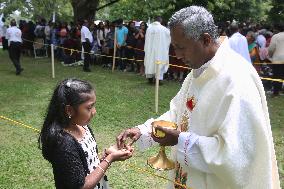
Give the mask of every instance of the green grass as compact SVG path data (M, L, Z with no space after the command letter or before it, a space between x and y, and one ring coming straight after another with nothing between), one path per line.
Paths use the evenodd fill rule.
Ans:
M144 78L138 76L133 73L111 72L98 66L92 67L92 73L83 73L81 67L64 67L56 62L56 79L51 79L51 67L49 59L34 59L25 57L21 58L22 64L25 69L21 76L16 76L14 72L14 68L9 59L7 53L1 51L0 54L0 114L34 127L40 129L46 110L46 108L54 88L58 81L62 80L68 77L75 77L87 80L94 84L97 92L97 114L93 120L91 125L95 133L100 149L107 147L115 142L115 136L124 129L143 123L146 119L157 116L154 112L154 86L149 86ZM10 123L6 121L0 120L0 188L54 188L54 184L52 170L50 164L42 158L37 142L38 134L28 129ZM115 163L108 172L111 186L116 189L133 188L164 188L165 181L147 174L142 173L127 166L127 162L123 163ZM275 144L282 183L284 178L284 138L283 134L284 128L283 124L284 120L284 97L268 99ZM179 89L180 85L175 82L167 82L160 89L160 102L159 111L162 113L169 108L169 102ZM157 148L153 148L143 153L137 151L134 158L130 159L128 162L151 171L146 164L147 157L157 154ZM166 175L166 173L156 173L159 174Z

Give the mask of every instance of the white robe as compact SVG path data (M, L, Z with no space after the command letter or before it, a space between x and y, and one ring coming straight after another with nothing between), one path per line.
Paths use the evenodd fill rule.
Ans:
M260 79L257 73L251 64L247 64L245 60L230 48L226 38L206 69L199 77L194 76L195 70L190 73L185 80L179 92L171 101L170 106L170 110L157 119L171 121L177 123L181 130L184 115L188 116L188 128L181 133L178 140L178 144L172 148L172 159L176 161L181 167L179 170L183 176L182 180L186 186L195 189L280 189L280 185L277 165L265 93ZM138 141L139 148L145 148L149 147L155 143L150 136L151 122L155 119L150 119L143 124L138 126L141 131L142 135ZM194 96L196 104L192 112L186 107L186 101ZM169 172L169 179L174 180L176 176L176 170ZM173 189L173 184L169 183L168 188Z
M0 38L4 36L5 36L4 29L4 23L2 21L3 13L0 17Z
M160 78L158 79L162 80L163 78L163 74L167 72L169 65L169 48L171 40L170 33L169 29L163 26L158 22L153 22L148 28L146 32L145 41L145 48L144 46L145 54L144 62L145 68L145 73L147 78L151 78L155 76L157 63L158 62L161 64L158 64L160 71Z
M241 34L238 32L236 33L234 33L229 39L229 41L230 47L242 56L249 62L251 63L251 61L248 48L248 43L246 37Z

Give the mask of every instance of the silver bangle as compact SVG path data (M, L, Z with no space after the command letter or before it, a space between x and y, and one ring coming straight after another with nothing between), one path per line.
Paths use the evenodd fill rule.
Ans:
M103 161L106 161L109 167L111 166L111 165L110 161L105 158L104 157Z
M105 171L102 167L98 165L98 168L103 171L104 174L105 172Z

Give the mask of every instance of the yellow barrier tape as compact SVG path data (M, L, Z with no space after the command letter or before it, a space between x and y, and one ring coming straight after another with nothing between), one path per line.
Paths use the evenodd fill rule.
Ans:
M162 64L167 64L167 63L160 61L156 61L155 64L159 64L157 65Z
M181 184L181 183L174 181L162 176L156 174L145 169L140 168L135 165L127 163L128 166L133 168L134 170L138 172L147 173L151 175L168 181L174 183L174 184L179 186L185 189L190 189L192 188L186 187L187 186ZM0 119L2 119L10 122L23 127L26 128L30 129L38 133L40 132L40 130L35 128L31 126L29 126L25 124L18 121L13 120L4 116L1 116L0 114Z
M277 62L273 61L275 62L268 62L258 63L254 63L252 64L261 65L265 65L263 64L268 65L272 65L277 64L275 65L279 64L278 65L284 64L284 62L279 62L275 61Z
M71 56L73 52L83 53L92 55L104 57L113 58L113 56L98 54L93 53L89 53L74 49L66 48L61 46L55 45L53 46L59 48L66 50L70 50L71 52ZM131 59L127 58L115 57L115 59L128 60L130 60L140 62L144 62L144 60L134 59L136 58ZM24 41L26 41L39 44L47 46L50 46L50 44L47 44L36 42L29 40L23 38ZM186 69L190 69L189 67L179 66L180 65L168 64L173 67L177 67ZM126 46L126 47L131 48L137 50L143 51L145 50L135 48L130 46ZM168 55L172 57L176 57L177 56Z
M90 53L85 52L75 49L66 48L61 46L55 45L53 45L54 47L59 48L66 50L72 51L71 52L71 56L73 52L75 52L87 54L98 56L105 57L113 58L113 56L104 55L100 54ZM52 46L49 44L41 43L29 40L23 38L24 41L26 41L34 43L43 45L48 46ZM134 59L123 58L119 57L115 57L115 59L128 60L134 60L139 62L140 61L144 62L143 61L145 60L137 60L133 58Z
M193 69L192 68L188 67L186 67L178 65L169 64L169 66L175 67L182 68L189 70Z
M259 77L263 80L267 80L271 81L280 82L284 83L284 80L280 79L267 78L261 77Z
M25 124L11 119L4 116L0 116L0 119L2 119L13 123L17 125L19 125L23 127L27 128L39 133L40 131L40 130Z
M143 49L139 49L131 46L125 46L128 48L140 51L144 52L144 50ZM170 57L177 58L177 56L171 55L168 56Z
M85 53L87 52L79 51L80 50L66 48L59 46L54 45L55 47L60 48L71 51L71 55L74 52ZM261 77L262 80L268 80L273 81L280 82L284 83L284 81L281 79L265 78L263 78ZM191 68L183 66L176 65L170 64L169 65L169 66L181 68L189 70L191 70ZM139 61L143 62L144 60L131 59L118 57L115 57L115 59L128 60ZM88 53L88 54L97 56L113 58L113 56L104 55L91 53ZM31 42L43 45L49 46L51 45L47 44L36 42L29 40L23 38L23 40L30 42ZM274 63L253 63L256 64L284 64L284 63L278 62ZM164 64L160 61L156 61L156 64ZM136 49L138 48L130 47L132 46L127 46L127 47L135 49ZM144 51L141 49L137 49L139 50ZM169 56L171 56L170 54ZM175 57L174 55L173 57Z
M61 48L63 49L77 52L85 53L87 52L80 51L75 49L71 49L60 46L54 45L54 47ZM265 62L261 63L252 63L255 64L271 64L269 65L276 64L284 64L284 62ZM22 38L25 42L26 41L39 44L47 46L50 46L50 44L46 44L33 41ZM126 58L114 57L116 58L124 60L124 59L129 60L143 61L145 60L141 60L131 59ZM143 49L139 49L131 46L127 46L125 47L130 48L136 50L143 51L144 53L144 50ZM101 55L101 54L87 53L91 55L104 56L108 57L112 57L114 56ZM168 56L172 57L177 58L177 56L171 55ZM169 64L172 66L177 66L175 65ZM189 67L185 67L183 68L187 68Z
M185 189L191 189L191 188L177 182L169 179L160 175L158 175L145 169L144 169L137 167L134 165L128 163L127 165L130 167L134 168L132 169L138 169L136 170L135 171L139 170L138 171L143 173L147 173L156 177L161 178L170 182L174 183L174 184L179 186Z

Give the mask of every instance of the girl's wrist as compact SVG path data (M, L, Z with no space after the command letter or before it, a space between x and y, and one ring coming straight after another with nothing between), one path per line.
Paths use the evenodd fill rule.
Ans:
M105 161L108 165L108 167L110 167L112 162L111 158L109 157L104 158L102 161Z
M111 163L114 162L114 158L112 154L109 154L103 159L108 163L109 167Z

